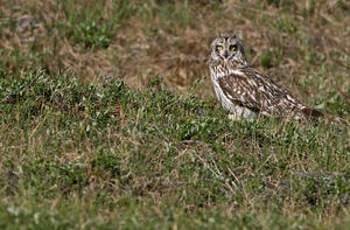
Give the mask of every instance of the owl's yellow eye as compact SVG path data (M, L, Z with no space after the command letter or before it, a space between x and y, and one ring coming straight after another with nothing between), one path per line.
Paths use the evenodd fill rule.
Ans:
M217 47L216 45L216 50L221 51L223 48L223 46L218 45Z
M231 51L235 51L236 50L236 46L232 45L231 44L230 49Z

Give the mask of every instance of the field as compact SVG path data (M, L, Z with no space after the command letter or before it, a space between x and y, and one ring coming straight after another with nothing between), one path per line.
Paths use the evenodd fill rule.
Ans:
M269 74L280 85L287 87L298 98L307 104L328 113L350 121L350 2L343 0L206 0L191 1L157 0L0 0L0 229L347 229L350 224L350 128L341 124L294 122L278 118L264 117L254 120L231 121L214 96L210 81L207 61L210 42L218 31L234 31L243 40L249 62L258 69Z

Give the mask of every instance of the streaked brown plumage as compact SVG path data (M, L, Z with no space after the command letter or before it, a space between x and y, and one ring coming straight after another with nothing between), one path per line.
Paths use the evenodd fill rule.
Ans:
M241 117L246 118L252 118L261 115L265 115L292 118L299 120L308 119L317 119L324 116L322 112L305 105L300 102L288 91L280 87L268 76L249 66L244 53L244 49L242 45L235 35L229 34L221 34L211 43L211 52L209 64L211 77L216 95L223 107L231 113L231 117L236 119Z

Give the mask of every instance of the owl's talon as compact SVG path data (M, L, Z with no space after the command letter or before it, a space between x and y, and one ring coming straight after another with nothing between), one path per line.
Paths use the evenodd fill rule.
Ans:
M241 117L238 116L234 114L229 114L228 117L230 120L237 121L241 120Z

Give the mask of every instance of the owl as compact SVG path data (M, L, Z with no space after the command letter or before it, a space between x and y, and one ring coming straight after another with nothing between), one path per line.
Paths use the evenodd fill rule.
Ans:
M317 120L325 115L323 113L300 102L287 90L282 88L274 82L269 76L262 73L249 65L245 56L243 45L234 34L221 34L211 42L211 52L209 62L210 75L216 96L223 108L230 112L229 118L235 120L243 118L248 119L263 115L279 117L284 117L289 119L304 120Z

